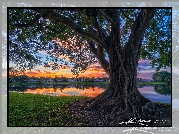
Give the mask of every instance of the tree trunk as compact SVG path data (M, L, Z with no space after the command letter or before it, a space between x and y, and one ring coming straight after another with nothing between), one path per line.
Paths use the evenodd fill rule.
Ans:
M134 55L138 52L132 54L132 50L129 46L126 50L124 47L121 51L124 51L118 54L119 50L113 43L113 47L112 45L109 50L109 55L110 67L109 76L110 82L108 87L103 93L99 95L95 98L86 100L87 101L78 102L77 104L73 105L73 113L79 117L83 117L87 119L89 121L93 123L91 124L87 123L88 126L93 125L91 126L109 125L116 126L118 123L130 120L132 118L145 118L143 113L143 108L144 106L147 110L148 106L145 105L150 103L150 100L149 100L142 96L138 90L137 85L137 80L136 82L137 75L138 55Z
M76 112L71 112L81 117L85 117L88 121L87 124L91 121L92 123L91 125L99 125L103 124L108 125L119 125L119 123L132 118L138 118L153 117L155 118L160 116L162 118L161 110L157 109L154 103L149 100L143 96L141 94L138 90L137 85L137 69L140 51L141 41L143 36L142 36L147 26L155 11L152 10L147 17L142 15L142 11L134 24L128 43L123 47L120 43L120 26L118 18L118 13L114 11L112 14L111 18L113 18L115 23L111 24L111 33L110 37L111 39L108 53L109 57L109 68L104 70L109 74L110 83L108 88L102 93L95 98L73 104L72 109ZM94 49L94 53L96 54L96 50ZM147 114L149 110L151 113ZM92 120L96 121L94 122ZM101 59L103 58L98 58Z
M120 45L120 25L118 20L117 22L118 16L113 15L113 18L117 17L116 18L116 23L112 25L111 30L111 44L109 48L109 73L108 71L110 81L108 89L107 89L100 95L96 98L95 97L94 101L87 107L91 109L94 108L100 111L101 116L107 117L106 116L106 115L113 116L118 115L118 117L123 116L125 117L124 114L128 117L139 117L142 113L142 108L146 103L150 101L141 95L137 88L137 68L138 64L139 56L138 48L134 48L135 45L134 45L132 41L129 41L125 48ZM138 39L140 40L135 42L141 42L141 38Z

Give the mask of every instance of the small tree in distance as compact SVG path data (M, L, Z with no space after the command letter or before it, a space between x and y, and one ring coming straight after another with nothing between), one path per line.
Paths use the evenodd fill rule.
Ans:
M161 72L157 72L153 74L152 79L156 82L163 82L168 83L166 82L171 81L171 73L170 73L166 71L159 71Z

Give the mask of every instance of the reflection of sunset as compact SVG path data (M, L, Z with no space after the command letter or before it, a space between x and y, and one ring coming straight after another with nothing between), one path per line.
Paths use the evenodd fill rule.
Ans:
M64 89L57 88L55 91L54 88L44 88L28 89L24 92L26 93L41 94L51 94L55 93L55 95L60 96L74 96L72 95L79 96L83 96L94 97L102 93L104 90L103 88L93 87L95 88L90 87L88 88L84 88L84 90L75 88L76 87L72 87L68 88L68 87Z

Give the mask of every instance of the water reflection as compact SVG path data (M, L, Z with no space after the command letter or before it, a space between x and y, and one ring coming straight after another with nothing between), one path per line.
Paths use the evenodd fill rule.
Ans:
M53 88L40 88L32 89L28 89L24 92L28 93L43 94L48 94L60 96L86 96L93 97L97 96L97 95L102 93L104 90L103 88L97 87L80 88L72 87L66 86L68 87L62 88L57 87Z
M70 85L61 84L59 85L56 84L52 85L39 85L21 86L12 86L8 89L11 91L18 91L27 93L42 94L46 95L63 96L85 96L94 97L102 93L107 87L107 85L85 85L76 85L78 84ZM170 103L171 101L171 87L167 87L166 85L156 85L154 86L138 85L138 88L142 95L152 101L157 102L163 102Z
M96 85L98 86L90 85L76 85L78 84L70 85L60 84L62 85L53 84L55 85L41 85L43 86L38 85L24 86L19 87L15 86L12 86L8 89L11 91L18 91L28 93L41 94L45 94L59 96L74 96L72 95L79 96L85 96L94 97L102 93L108 87L105 85Z
M154 86L154 90L158 93L164 95L171 95L171 86L166 84L157 84Z
M145 86L142 88L138 88L138 89L143 96L154 102L160 102L167 103L171 103L171 91L170 94L161 94L161 92L156 92L155 89L160 86L157 85L153 86L155 85L151 86ZM161 85L160 88L162 87Z

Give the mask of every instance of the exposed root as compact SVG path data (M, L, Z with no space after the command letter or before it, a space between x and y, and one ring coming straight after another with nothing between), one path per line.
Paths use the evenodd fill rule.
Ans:
M109 99L112 95L112 91L111 93L110 90L105 90L102 94L98 95L95 99L91 99L91 103L86 106L85 109L89 109L87 110L95 108L96 106L102 103L104 103L103 99L104 100L108 100L108 97Z
M100 96L99 96L98 100L97 98L79 101L78 103L72 104L69 108L72 115L78 117L79 119L83 119L84 123L83 125L86 126L135 126L134 124L130 124L121 123L127 121L131 119L152 119L153 122L149 125L154 126L164 126L171 125L171 120L170 122L171 116L171 108L161 104L160 105L155 103L150 102L144 103L141 98L136 99L132 96L128 97L127 99L127 103L124 103L125 100L121 97L117 97L109 98L105 100L101 99L104 97ZM168 121L164 124L154 124L154 120L156 120L157 119L167 119ZM137 121L134 123L138 124L136 126L140 126L140 125ZM91 107L91 109L88 108Z

